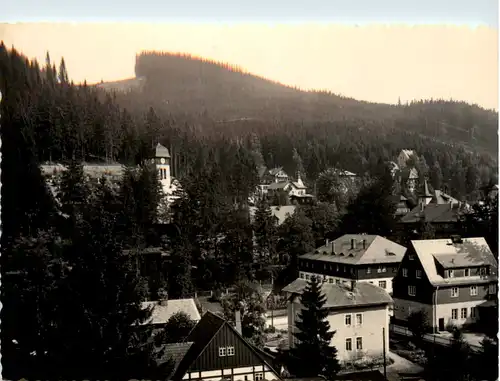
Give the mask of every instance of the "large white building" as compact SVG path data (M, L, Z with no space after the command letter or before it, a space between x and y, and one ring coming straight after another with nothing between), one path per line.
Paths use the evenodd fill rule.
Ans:
M377 359L383 357L383 347L389 348L388 330L389 326L389 311L393 302L388 293L380 287L364 282L353 282L348 285L343 284L323 283L320 290L326 297L326 302L324 306L330 312L327 318L331 330L336 331L330 344L337 349L337 358L341 363L352 362L369 359ZM299 331L295 323L300 319L299 314L304 307L301 302L301 296L306 287L308 282L302 279L297 279L282 290L288 294L288 328L289 344L291 348L295 347L298 343L294 333Z

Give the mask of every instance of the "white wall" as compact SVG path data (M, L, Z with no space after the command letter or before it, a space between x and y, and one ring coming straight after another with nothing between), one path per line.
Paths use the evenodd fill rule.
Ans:
M233 369L233 381L254 381L261 374L264 380L279 380L278 376L267 366L257 366L253 367L242 367ZM192 380L201 378L205 381L220 381L222 376L231 376L231 369L226 369L222 370L207 371L197 372L191 372L191 378ZM189 379L189 372L183 377L183 381Z
M463 325L472 323L478 320L477 308L475 318L472 317L471 308L475 308L484 302L484 300L473 301L454 303L442 304L438 304L435 309L435 316L432 304L425 304L413 301L394 298L394 315L397 320L406 320L411 313L420 310L426 311L428 324L434 327L438 327L439 319L444 318L445 329L448 324L452 324L458 327ZM467 318L462 320L461 316L461 308L467 308ZM458 319L454 320L452 318L452 309L458 309Z
M372 357L376 357L382 355L383 349L383 328L385 328L386 337L385 338L387 350L389 347L389 308L386 306L382 307L368 307L361 309L348 309L341 311L331 312L328 318L331 329L336 331L331 343L337 350L339 361L348 361L357 356L361 357L365 356ZM289 303L289 342L291 347L295 345L294 337L292 333L297 331L295 325L295 321L298 317L301 307L299 303ZM356 348L356 337L362 337L362 350L358 351ZM352 351L346 351L346 339L351 337L352 343ZM345 326L345 314L351 314L351 326ZM358 313L362 313L362 324L357 326L356 317Z
M337 277L331 276L326 276L319 274L301 271L299 274L299 278L308 280L312 276L320 277L322 279L325 277L329 283L337 283L338 280L341 283L349 284L352 279L348 278ZM383 278L374 278L355 280L358 282L368 282L373 284L379 287L379 282L384 281L386 282L386 286L385 290L391 295L393 290L392 287L392 283L393 277L385 277Z

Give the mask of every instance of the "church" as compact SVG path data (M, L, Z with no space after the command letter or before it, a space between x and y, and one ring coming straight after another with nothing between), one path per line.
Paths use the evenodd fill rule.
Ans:
M166 195L168 203L174 202L177 197L175 193L180 187L179 182L171 176L171 157L168 149L159 143L158 143L155 149L155 157L151 159L151 163L155 164L164 195ZM117 164L84 163L83 166L84 173L91 178L100 178L104 176L113 182L119 181L123 176L125 168L122 164ZM41 167L42 174L49 179L56 177L66 170L65 166L61 164L43 164Z

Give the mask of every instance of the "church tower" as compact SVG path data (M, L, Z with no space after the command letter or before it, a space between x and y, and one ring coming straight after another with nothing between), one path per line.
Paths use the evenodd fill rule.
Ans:
M158 143L155 150L155 159L154 159L158 174L164 193L168 193L171 186L171 174L170 167L171 157L169 152L167 148Z

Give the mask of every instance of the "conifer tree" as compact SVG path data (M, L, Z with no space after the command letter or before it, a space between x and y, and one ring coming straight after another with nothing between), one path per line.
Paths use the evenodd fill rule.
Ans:
M253 224L257 253L258 257L260 258L259 262L266 264L272 264L276 262L277 236L277 222L266 199L262 199L258 201Z
M293 334L298 341L295 347L291 349L291 355L294 362L298 364L296 372L298 376L313 377L322 375L329 379L337 373L340 369L339 363L337 359L337 352L336 348L330 345L335 332L330 329L330 325L327 320L328 310L324 307L326 303L326 296L322 293L320 281L316 277L312 277L312 279L308 281L307 285L300 298L302 307L295 324L298 331Z

